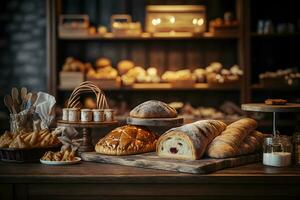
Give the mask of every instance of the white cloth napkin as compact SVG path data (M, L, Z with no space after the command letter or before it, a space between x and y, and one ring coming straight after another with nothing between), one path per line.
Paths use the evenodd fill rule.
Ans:
M42 92L38 92L38 96L36 101L34 105L35 107L35 114L36 112L39 116L41 120L41 128L44 129L49 128L50 125L52 121L55 117L55 113L54 108L56 102L55 97L49 94Z

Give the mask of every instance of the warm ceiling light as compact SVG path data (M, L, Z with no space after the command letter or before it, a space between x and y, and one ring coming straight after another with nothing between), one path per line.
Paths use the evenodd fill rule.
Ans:
M176 20L174 16L173 15L170 19L170 21L173 25L174 24Z
M198 23L197 21L198 26L200 26L204 24L204 20L205 19L202 18L198 19Z
M192 21L193 24L196 25L198 20L196 19L198 18L194 18Z
M152 22L153 25L157 25L161 23L161 19L159 18L155 19L153 19Z

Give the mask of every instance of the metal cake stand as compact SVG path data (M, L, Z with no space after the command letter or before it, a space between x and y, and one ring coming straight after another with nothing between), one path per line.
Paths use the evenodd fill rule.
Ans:
M245 111L262 112L269 112L273 113L273 132L274 138L277 134L276 130L276 113L281 112L300 112L300 104L292 103L288 103L284 105L269 105L262 103L252 103L248 104L242 104L241 108Z

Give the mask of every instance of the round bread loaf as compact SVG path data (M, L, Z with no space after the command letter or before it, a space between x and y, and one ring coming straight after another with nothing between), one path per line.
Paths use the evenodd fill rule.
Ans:
M130 117L137 118L173 118L177 117L177 111L173 108L167 104L163 102L155 100L149 100L151 101L147 101L135 107L130 113Z
M109 66L111 66L111 61L107 58L98 58L96 61L96 67L99 68L103 68Z
M155 151L156 147L156 143L158 138L158 136L147 129L148 128L138 126L128 125L124 125L126 126L119 127L113 130L103 138L99 140L95 147L95 151L99 153L110 155L127 155L143 153Z
M122 75L126 73L131 69L133 69L135 65L132 61L128 60L122 60L117 64L117 68L120 74Z

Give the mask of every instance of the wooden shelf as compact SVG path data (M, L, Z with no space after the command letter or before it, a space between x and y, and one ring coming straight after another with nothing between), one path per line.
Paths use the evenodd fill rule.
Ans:
M289 86L275 87L267 87L263 85L259 84L255 84L251 86L252 91L253 90L262 91L268 90L275 91L299 91L300 89L300 87L296 87L292 86L288 87Z
M288 33L280 34L276 33L270 34L265 34L251 33L251 37L256 38L261 38L270 39L274 38L272 39L283 38L292 38L299 37L300 39L300 33L286 34Z
M154 91L161 91L170 90L174 91L179 90L202 90L221 91L229 91L240 90L240 87L237 85L236 87L232 86L210 86L209 84L205 83L197 83L192 87L178 87L174 88L170 83L136 83L129 87L111 88L102 88L102 89L110 91L115 91L113 90L120 91L145 91L143 90L149 91L153 90ZM71 91L75 88L68 87L64 87L58 86L59 91Z
M211 33L204 33L203 35L199 35L190 37L174 36L158 37L154 37L150 35L142 36L144 35L133 37L114 37L111 35L107 36L93 35L77 36L71 35L63 35L59 36L59 39L64 40L79 40L98 41L96 40L103 41L123 41L130 40L128 41L135 40L184 40L192 40L211 39L236 39L238 38L238 34L225 34L221 35L221 34L216 35Z

